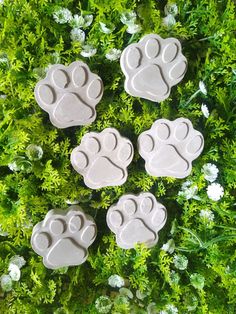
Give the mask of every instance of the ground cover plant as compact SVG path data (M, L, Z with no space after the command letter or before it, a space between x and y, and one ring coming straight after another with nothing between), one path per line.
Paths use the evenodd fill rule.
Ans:
M235 0L176 0L175 2L126 0L53 1L49 0L0 0L0 171L0 313L72 313L195 313L236 313L236 228L235 224L236 164L235 127L236 123L235 95L236 91L236 38ZM46 113L36 103L33 92L36 82L43 78L52 64L59 63L67 65L76 60L82 60L88 64L91 70L101 76L105 86L104 95L97 107L97 120L89 126L58 129L51 124ZM179 39L188 62L188 69L183 81L173 88L169 98L159 104L130 96L124 90L124 78L119 65L120 52L129 44L138 41L144 34L157 33L163 38L172 37ZM77 203L96 220L99 235L89 250L89 259L82 266L49 270L44 267L41 257L35 254L30 245L32 226L41 221L51 208L68 208L68 204ZM194 127L204 135L205 141L204 151L198 159L194 161L191 175L185 179L161 178L150 177L145 171L143 159L138 155L136 143L139 134L148 129L157 118L173 119L184 117L191 120ZM128 180L124 185L93 190L86 187L81 176L74 171L70 163L70 153L87 131L101 131L107 127L114 127L134 143L135 153L134 159L129 168ZM142 191L151 191L168 210L168 220L161 232L158 244L151 250L140 244L135 249L124 250L117 247L114 236L106 225L106 211L125 193L137 194Z

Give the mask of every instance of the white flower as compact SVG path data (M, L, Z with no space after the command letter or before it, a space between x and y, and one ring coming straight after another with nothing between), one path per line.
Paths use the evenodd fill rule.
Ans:
M8 58L6 56L2 56L1 58L0 56L0 63L8 63Z
M79 204L79 200L75 199L76 200L66 200L65 202L69 205L74 205Z
M188 200L191 199L201 200L200 199L200 198L201 197L197 196L198 189L197 185L192 185L192 183L191 181L187 181L183 183L181 189L178 193L178 195L183 197Z
M208 209L204 210L201 210L199 214L199 216L205 220L208 220L209 222L214 220L214 215L212 211L211 210L207 210Z
M108 283L111 287L116 288L120 288L124 286L125 285L125 281L124 280L121 276L117 275L113 275L108 278Z
M205 117L206 118L210 117L209 116L209 110L206 104L202 104L201 106L201 110L203 114Z
M85 40L85 32L79 28L75 28L71 30L70 36L72 41L77 42L83 43Z
M122 23L126 25L133 24L134 24L136 20L136 16L137 16L135 12L133 11L129 11L131 12L125 12L121 14L121 18L120 19Z
M19 281L21 274L21 272L18 266L14 264L10 263L8 268L9 274L12 280L15 281Z
M5 0L0 0L0 5L3 5L4 1Z
M64 24L71 21L72 17L72 13L68 9L64 8L61 8L59 9L53 13L53 17L56 22L60 24Z
M3 275L0 277L0 281L2 290L7 292L11 290L12 290L12 280L10 276L8 275Z
M84 19L82 15L80 15L80 16L76 14L77 15L74 15L70 21L70 26L73 28L82 28L84 25Z
M176 4L174 3L167 3L164 8L164 11L166 15L170 14L174 16L176 16L178 13L178 8Z
M202 170L201 170L204 175L204 177L207 181L214 182L217 178L219 170L218 169L215 164L208 163L206 164L202 167Z
M25 259L24 258L24 257L17 255L16 255L12 257L11 258L9 262L10 264L14 264L14 265L18 266L19 269L23 267L26 263Z
M2 225L0 223L0 236L8 236L8 232L3 231L2 229Z
M141 26L138 24L129 24L127 30L126 28L127 33L132 34L133 34L137 33L141 31Z
M178 284L180 279L180 277L178 273L176 273L173 269L170 273L170 282L174 284Z
M199 81L199 88L201 92L205 95L207 95L207 90L205 85L203 81Z
M164 25L168 27L171 27L176 24L176 22L175 18L172 14L168 14L167 16L162 19L163 26Z
M147 309L147 314L153 314L158 313L156 311L157 307L156 303L152 302L153 303L148 304Z
M7 95L3 94L1 94L0 97L0 99L6 99L7 97Z
M170 253L171 254L174 252L175 248L175 244L173 239L171 239L160 248L165 251Z
M93 15L85 15L84 18L84 23L83 27L85 28L91 25L93 21Z
M100 25L101 31L106 34L109 34L113 32L115 28L116 27L112 24L107 25L107 24L101 22L99 23Z
M168 314L177 314L178 313L178 309L172 304L168 304L167 306L166 304L166 309Z
M171 304L167 304L165 308L165 310L160 311L159 314L177 314L178 312L178 310L175 306Z
M106 55L105 55L108 60L113 61L118 60L120 58L121 54L121 50L115 48L111 48L113 49L110 49Z
M95 55L97 51L97 49L90 45L85 45L84 47L83 45L83 50L81 51L81 55L84 57L90 57Z
M108 298L110 297L104 296L100 296L100 297L96 299L95 304L96 310L97 308L98 313L105 313L103 314L109 313L112 307L112 303L110 299Z
M130 299L134 299L132 298L134 297L132 291L126 288L123 287L119 289L119 291L120 295L124 296Z
M224 190L222 186L218 183L214 183L210 184L207 188L207 194L210 199L214 201L217 201L221 199L221 196L222 198L224 194Z
M188 264L188 260L186 256L178 254L179 255L174 255L174 257L173 261L176 268L180 270L184 270L186 269Z
M136 297L141 300L143 300L146 296L147 298L147 294L142 292L139 290L137 290L136 293Z
M75 14L71 20L70 19L70 24L72 28L85 28L91 25L91 24L93 20L93 15L86 15L84 16L76 14L76 16Z

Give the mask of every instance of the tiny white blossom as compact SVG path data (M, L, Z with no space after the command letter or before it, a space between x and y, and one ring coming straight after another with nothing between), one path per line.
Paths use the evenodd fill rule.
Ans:
M66 8L61 8L59 9L53 13L53 17L56 22L60 24L64 24L71 21L72 19L72 13Z
M174 255L173 262L176 268L180 270L184 270L186 269L188 264L188 260L186 256L179 254L178 255Z
M8 58L6 56L2 56L1 58L0 56L0 63L8 63Z
M108 283L111 287L116 288L120 288L124 286L125 285L125 281L124 280L121 276L117 275L113 275L108 278Z
M3 94L1 94L0 97L0 99L6 99L7 97L7 95Z
M199 81L199 88L201 92L205 95L207 95L207 90L204 82L203 81Z
M85 27L85 28L91 25L93 21L93 15L85 15L84 18L84 23L83 27Z
M174 284L178 284L180 279L180 277L178 273L176 273L173 269L170 273L170 282Z
M209 116L209 110L206 104L202 104L201 106L201 110L203 114L205 117L206 118L210 117Z
M108 25L104 23L100 22L99 24L100 24L101 31L106 34L109 34L113 32L115 28L116 27L112 24L111 23Z
M132 34L133 34L137 33L141 31L141 26L138 24L129 24L127 30L126 28L127 33Z
M188 200L191 199L201 200L200 199L200 198L201 197L197 196L198 189L197 185L192 185L192 183L191 181L187 181L183 183L181 189L178 193L178 195L183 197Z
M120 288L119 291L120 295L124 296L130 299L133 299L134 295L133 295L132 291L124 287Z
M0 0L0 5L3 5L4 1L5 0Z
M113 49L110 49L106 55L105 55L108 60L113 61L118 60L120 58L121 54L121 50L115 48L111 48Z
M224 193L224 190L222 186L218 183L214 183L210 184L207 188L207 194L210 199L214 201L218 201L219 200L223 197Z
M10 276L9 275L5 275L5 274L1 276L0 279L1 286L2 290L7 292L12 290L12 280Z
M79 28L75 28L71 30L70 36L72 41L77 42L83 43L85 40L85 32Z
M158 313L156 311L157 307L156 303L152 302L153 303L148 304L147 309L147 314L153 314Z
M159 314L177 314L178 312L178 310L175 306L171 304L167 304L165 308L165 310L160 311Z
M84 57L91 57L95 55L97 51L97 49L90 45L85 45L84 47L83 45L83 50L81 51L81 55Z
M112 307L112 303L109 297L105 296L101 296L97 298L95 302L95 306L98 312L98 313L102 313L104 314L109 313Z
M170 253L171 254L174 252L175 248L175 244L173 239L171 239L160 248L165 251Z
M133 24L134 24L136 20L136 16L137 16L135 12L133 11L129 11L131 12L124 12L121 14L121 18L120 19L122 23L126 25Z
M176 24L176 22L175 18L172 14L168 14L167 16L162 19L163 26L164 25L168 27L171 27Z
M79 204L79 200L75 199L76 200L65 200L65 202L69 205L74 205Z
M178 309L172 304L170 304L166 305L166 307L167 313L172 314L177 314L178 313Z
M84 19L82 15L79 16L77 13L76 15L74 15L70 21L70 26L73 28L82 28L84 25Z
M208 163L204 165L201 170L204 175L204 177L207 181L214 182L217 178L219 170L218 169L215 164Z
M174 16L176 16L178 13L178 8L176 4L174 3L167 3L164 8L164 11L166 15L170 14Z
M212 211L211 210L207 210L208 209L204 210L201 210L199 214L200 217L204 219L209 221L209 222L214 220L214 215Z
M8 232L3 231L2 229L2 225L0 223L0 236L8 236Z
M143 292L142 292L139 290L137 290L136 293L136 297L140 300L144 300L147 296L147 294Z
M14 264L14 265L18 266L19 269L23 267L26 263L25 259L24 258L24 257L17 255L16 255L12 257L11 258L9 262L10 264Z
M9 274L12 280L15 281L19 281L21 274L21 272L18 266L14 264L10 263L8 268Z

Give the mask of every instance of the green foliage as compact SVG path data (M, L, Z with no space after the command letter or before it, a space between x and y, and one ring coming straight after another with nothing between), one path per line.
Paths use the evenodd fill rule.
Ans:
M4 0L0 5L0 165L1 169L0 192L0 275L7 274L10 258L15 255L22 255L27 263L22 267L20 281L13 282L11 292L0 290L0 313L44 314L51 313L99 313L94 303L100 296L107 295L112 301L111 313L147 313L147 308L155 313L176 307L180 313L232 314L236 312L235 194L236 188L236 144L235 140L236 110L235 102L236 90L236 34L235 1L197 0L177 0L178 13L175 17L176 23L167 27L163 23L165 1L103 0L76 1L70 0L20 0L16 1ZM82 178L71 167L69 157L73 148L80 143L82 136L89 131L100 131L107 127L115 127L135 144L140 133L148 129L157 118L175 119L181 116L189 118L196 129L202 132L205 138L205 147L202 155L194 162L192 175L188 178L196 188L199 199L182 197L178 193L184 180L151 177L144 171L144 163L136 150L134 160L129 169L128 181L121 187L111 187L93 191L85 187ZM129 43L136 42L146 33L157 33L163 37L176 37L182 42L183 52L188 60L188 71L183 81L172 89L170 97L159 104L129 96L123 89L124 78L118 62L106 59L105 55L111 48L124 49ZM104 96L97 108L97 119L92 125L59 130L51 125L47 114L35 103L33 91L36 82L44 76L50 64L57 63L68 64L78 59L87 62L90 68L102 77L105 88ZM95 217L98 228L98 237L91 249L88 261L84 265L51 271L45 268L40 257L33 252L30 245L32 226L41 220L52 207L68 208L66 200L78 200L85 211ZM151 250L139 245L133 250L122 250L116 246L114 236L110 234L105 221L107 209L125 192L137 193L150 190L168 209L168 222L160 234L159 244ZM60 24L54 20L53 13L60 7L68 8L74 14L92 14L94 19L92 24L85 29L87 43L98 49L95 55L87 59L81 56L82 44L70 40L71 27L68 23ZM205 163L215 163L220 171L217 181L224 187L224 197L216 202L209 199L206 192L208 184L200 170ZM125 10L134 10L137 14L137 21L142 27L141 32L131 35L126 32L127 27L119 19ZM115 274L122 276L135 297L130 299L108 285L108 278ZM43 157L38 160L30 160L26 149L31 143L43 148ZM177 269L175 261L175 255L183 255L188 260L187 269ZM102 33L99 22L114 24L115 30L109 34ZM176 246L173 254L160 248L172 238ZM201 210L211 210L215 218L208 222L200 217ZM210 110L210 118L205 118L200 110L203 102ZM198 90L199 81L205 81L207 96ZM140 299L136 295L136 291L146 296Z

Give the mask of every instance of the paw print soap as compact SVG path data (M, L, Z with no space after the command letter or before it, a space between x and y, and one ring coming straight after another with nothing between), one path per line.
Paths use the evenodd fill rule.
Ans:
M96 225L92 217L84 213L82 209L77 204L68 208L67 210L53 209L49 211L43 221L40 222L34 226L31 239L31 244L34 251L38 254L43 257L43 262L46 268L55 269L62 267L79 265L86 261L88 254L88 248L95 240L97 231L96 229Z
M81 125L87 125L93 122L96 118L96 110L95 108L101 99L103 94L103 84L101 78L97 75L91 72L88 66L83 61L76 61L67 66L59 64L53 65L48 71L45 79L39 81L35 88L35 98L40 107L48 113L52 124L59 128L64 128Z
M142 193L137 196L130 194L125 195L120 198L117 204L112 205L107 212L107 223L112 232L114 232L116 236L116 243L122 248L127 249L134 248L137 243L145 243L149 247L153 247L158 241L158 232L165 224L167 217L167 213L166 209L162 204L158 202L153 194L148 192L146 193Z
M187 68L187 61L181 51L181 44L177 39L173 38L162 39L161 37L155 34L150 34L145 36L137 43L132 44L125 48L120 59L121 68L126 78L125 81L125 88L126 92L133 96L147 99L156 102L161 102L170 96L171 87L180 82L183 78Z
M113 128L105 128L101 133L92 132L85 134L80 145L73 150L71 156L71 162L74 169L84 177L84 181L87 186L92 189L97 189L108 186L115 186L122 185L127 179L127 168L133 158L133 146L130 140L121 136L117 130Z
M140 134L138 141L138 146L139 154L144 158L146 171L152 176L160 177L164 176L168 177L181 178L187 177L191 173L192 167L192 161L200 155L204 146L204 139L201 133L194 129L190 120L183 118L179 118L173 121L170 121L166 119L162 119L156 120L150 129Z

